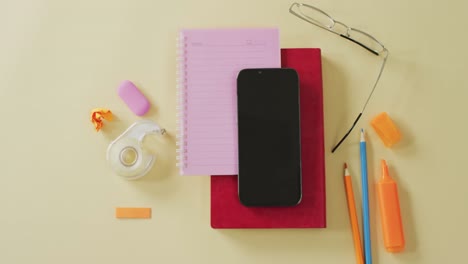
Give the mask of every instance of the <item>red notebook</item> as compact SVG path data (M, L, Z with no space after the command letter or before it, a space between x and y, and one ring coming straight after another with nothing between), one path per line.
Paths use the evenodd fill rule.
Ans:
M299 73L300 84L301 153L302 157L302 199L299 205L292 207L246 207L241 204L238 197L238 191L237 176L211 176L211 227L216 228L326 228L325 177L323 110L322 72L321 67L321 49L309 48L300 49L281 49L281 56L282 67L293 68Z

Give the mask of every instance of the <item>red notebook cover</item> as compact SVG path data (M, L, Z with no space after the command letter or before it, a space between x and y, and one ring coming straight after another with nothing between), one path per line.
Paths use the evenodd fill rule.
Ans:
M292 207L246 207L241 204L238 197L238 189L237 176L211 176L211 227L217 228L326 228L325 178L324 143L322 74L321 65L321 50L314 48L301 48L299 49L281 49L281 56L282 67L293 68L298 72L300 84L300 110L301 132L302 180L302 199L299 205Z

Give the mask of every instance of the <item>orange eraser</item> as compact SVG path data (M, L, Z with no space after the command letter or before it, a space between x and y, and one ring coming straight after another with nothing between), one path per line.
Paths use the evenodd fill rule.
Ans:
M146 219L151 218L151 208L122 208L118 207L115 212L116 216L116 218L135 218Z
M374 118L371 122L371 124L374 129L383 142L386 147L390 147L392 146L401 140L401 133L392 120L386 112L382 112Z

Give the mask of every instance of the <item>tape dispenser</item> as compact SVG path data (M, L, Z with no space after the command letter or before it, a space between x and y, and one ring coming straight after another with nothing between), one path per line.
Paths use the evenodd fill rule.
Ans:
M144 138L149 134L156 134L163 135L167 132L153 121L143 120L134 123L122 134L116 138L113 142L111 142L107 150L107 159L115 173L127 179L132 180L137 179L145 175L152 167L156 159L155 155L144 148L143 143Z

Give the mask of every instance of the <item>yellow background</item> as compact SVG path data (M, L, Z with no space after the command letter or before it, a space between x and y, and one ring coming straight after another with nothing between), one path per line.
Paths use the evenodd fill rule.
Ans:
M82 0L78 1L50 0L1 0L0 5L0 111L2 116L0 138L0 263L299 263L354 263L354 252L342 178L343 161L349 162L358 201L360 196L358 132L353 133L336 154L328 152L359 112L379 69L381 60L354 44L302 21L287 12L292 1L243 0L227 1ZM209 176L180 177L175 166L175 59L177 30L183 27L250 27L279 26L281 47L322 47L324 81L327 213L328 228L320 230L216 230L210 228ZM390 52L387 67L366 112L358 126L368 129L369 170L371 184L379 177L379 158L387 158L392 176L398 181L407 245L405 253L391 255L384 250L376 202L371 200L373 251L374 263L465 263L468 214L466 155L468 133L466 71L468 39L465 30L468 21L466 1L403 1L337 0L331 1L308 1L348 25L369 32L386 45ZM159 160L150 175L138 181L126 181L113 174L105 160L106 148L111 141L138 118L124 104L116 94L117 85L124 79L133 80L152 102L152 110L146 117L159 123L169 131L167 140L158 143ZM369 126L369 120L381 111L387 111L404 132L404 140L395 149L386 149ZM115 206L153 207L152 220L118 220L113 217ZM95 107L109 107L118 119L106 123L104 130L96 134L89 119L90 110Z

